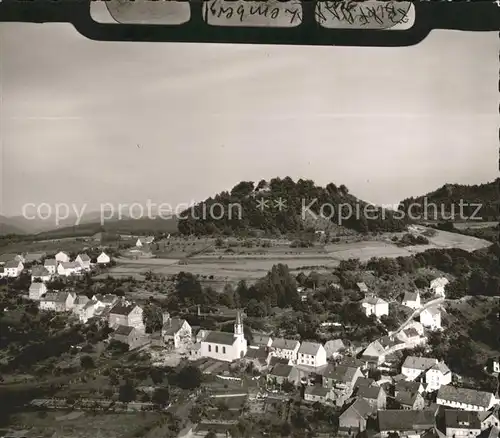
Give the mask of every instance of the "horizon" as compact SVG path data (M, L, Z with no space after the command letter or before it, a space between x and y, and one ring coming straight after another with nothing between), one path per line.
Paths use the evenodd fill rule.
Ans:
M233 187L237 182L267 180L283 174L310 180L323 187L330 182L346 186L358 199L378 205L396 205L405 198L422 196L447 184L477 185L498 178L498 98L489 85L498 81L496 32L475 33L435 30L417 46L398 48L301 47L213 44L108 43L87 40L66 23L48 26L20 23L2 23L2 110L0 114L2 128L3 167L1 216L10 217L21 216L23 204L36 203L89 205L89 211L99 211L102 204L156 202L174 205L201 201Z

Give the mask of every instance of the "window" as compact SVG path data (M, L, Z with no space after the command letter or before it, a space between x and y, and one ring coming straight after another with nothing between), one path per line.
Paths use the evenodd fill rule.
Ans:
M218 353L218 346L215 346L215 352Z
M208 351L211 352L211 345L208 345Z
M223 349L223 354L226 354L226 347L222 347Z

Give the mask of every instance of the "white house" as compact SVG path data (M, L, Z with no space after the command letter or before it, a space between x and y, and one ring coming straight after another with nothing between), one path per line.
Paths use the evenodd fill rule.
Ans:
M57 267L58 263L56 259L46 259L44 263L44 266L51 275L55 275L57 270Z
M123 301L114 305L111 309L108 316L108 323L109 327L115 329L120 325L125 326L132 327L141 332L145 332L145 326L143 320L143 309L134 303Z
M86 254L80 254L76 257L75 262L78 263L83 270L90 270L91 266L91 261L90 257Z
M76 294L69 292L48 292L45 296L41 298L40 303L40 310L50 310L58 312L64 312L72 310L74 302L76 298Z
M273 340L270 348L270 352L271 356L273 356L290 360L295 363L297 361L297 357L300 346L300 342L296 340L289 340L281 338Z
M70 260L70 258L68 254L62 251L59 251L55 256L55 260L58 262L69 262Z
M33 282L37 280L44 282L50 281L50 280L52 276L48 270L45 267L41 266L34 266L31 271L31 281Z
M94 317L95 313L98 308L97 302L93 300L90 300L80 309L78 315L79 319L82 323L86 323L90 318Z
M429 392L437 390L442 386L451 384L452 380L452 373L451 371L444 362L439 362L433 366L425 372L426 391Z
M425 309L420 313L420 323L425 327L431 330L437 330L441 329L441 313L439 309L434 307L429 308Z
M187 348L191 347L192 341L192 329L189 323L184 319L170 317L169 313L163 313L163 326L161 332L162 338L165 344L170 346L177 350L181 348L187 349Z
M80 265L76 262L62 262L57 266L57 271L58 275L65 276L75 275L80 273L82 269Z
M136 242L136 247L141 247L145 245L148 245L154 242L154 237L152 236L145 236L143 237L139 237Z
M494 394L487 392L474 390L474 389L461 388L450 385L444 385L439 388L436 400L437 405L447 406L458 409L473 411L488 411L498 402L495 398Z
M42 296L46 294L47 292L47 288L45 284L43 283L33 283L30 285L29 292L29 298L33 300L40 300Z
M203 357L208 357L222 361L231 362L235 360L243 358L247 352L247 341L244 336L244 330L241 318L240 312L238 312L234 328L234 333L210 331L201 342L200 350L199 354Z
M327 357L331 357L335 358L341 355L344 350L347 348L341 339L333 339L335 340L330 340L325 343L324 347L327 353Z
M447 278L443 277L439 277L431 281L429 289L433 292L436 297L445 297L445 288L448 283L449 285L449 282Z
M5 262L4 268L5 276L10 277L18 277L21 273L23 271L24 267L23 263L20 261L13 260L6 263Z
M83 295L77 295L75 299L74 304L72 309L73 313L79 316L81 311L90 300L87 296Z
M421 375L423 378L423 373L439 363L437 359L433 358L429 358L413 356L408 356L405 360L402 366L401 374L405 376L407 380L412 381L416 379Z
M406 292L404 296L402 304L415 310L420 308L421 306L421 300L420 295L418 291L414 292Z
M297 355L297 364L315 367L319 367L323 366L327 364L327 356L325 348L321 344L317 343L307 342L302 342L298 350Z
M109 256L103 252L101 252L101 253L97 258L97 263L100 265L102 265L110 263L111 260Z
M362 307L365 312L366 316L374 315L378 318L385 315L389 315L389 304L384 300L373 295L369 295L363 299L362 303Z

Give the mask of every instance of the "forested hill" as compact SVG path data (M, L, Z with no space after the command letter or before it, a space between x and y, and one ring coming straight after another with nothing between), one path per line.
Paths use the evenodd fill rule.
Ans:
M278 232L283 234L292 233L312 227L325 230L325 219L328 224L333 223L362 233L382 231L403 231L407 224L406 219L399 219L393 212L373 207L351 195L344 185L337 186L331 183L324 187L316 186L313 181L300 179L296 183L289 177L285 178L275 178L269 181L262 180L257 184L250 181L243 181L234 186L230 192L224 191L181 213L178 225L179 232L183 234L197 234L201 235L222 233L231 234L259 230L274 234ZM370 208L367 214L364 213L366 206ZM352 214L348 214L351 208Z
M486 184L473 185L447 184L436 190L419 197L413 197L405 199L401 202L399 208L408 213L409 205L415 204L411 212L424 212L425 205L427 204L427 216L428 220L434 220L451 219L450 217L442 217L442 210L446 216L454 212L455 216L455 220L460 220L460 201L464 204L463 211L465 217L474 219L473 215L478 207L477 204L482 206L475 215L476 219L481 216L482 220L489 221L499 220L500 196L500 177L495 180ZM435 218L434 210L437 205L437 217Z

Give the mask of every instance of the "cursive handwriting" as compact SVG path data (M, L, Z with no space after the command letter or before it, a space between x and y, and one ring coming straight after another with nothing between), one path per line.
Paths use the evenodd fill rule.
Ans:
M283 27L288 27L298 25L302 22L302 10L300 2L288 2L290 5L274 2L270 5L265 2L259 1L237 0L213 0L205 3L204 10L204 18L209 24L224 25L237 25L241 23L252 25Z
M375 27L390 26L395 24L408 22L407 9L400 6L395 5L395 2L370 2L361 3L350 1L345 2L333 1L326 1L324 2L319 2L316 11L316 18L319 23L328 27L334 27L335 24L346 24L352 26L367 27L365 26Z

